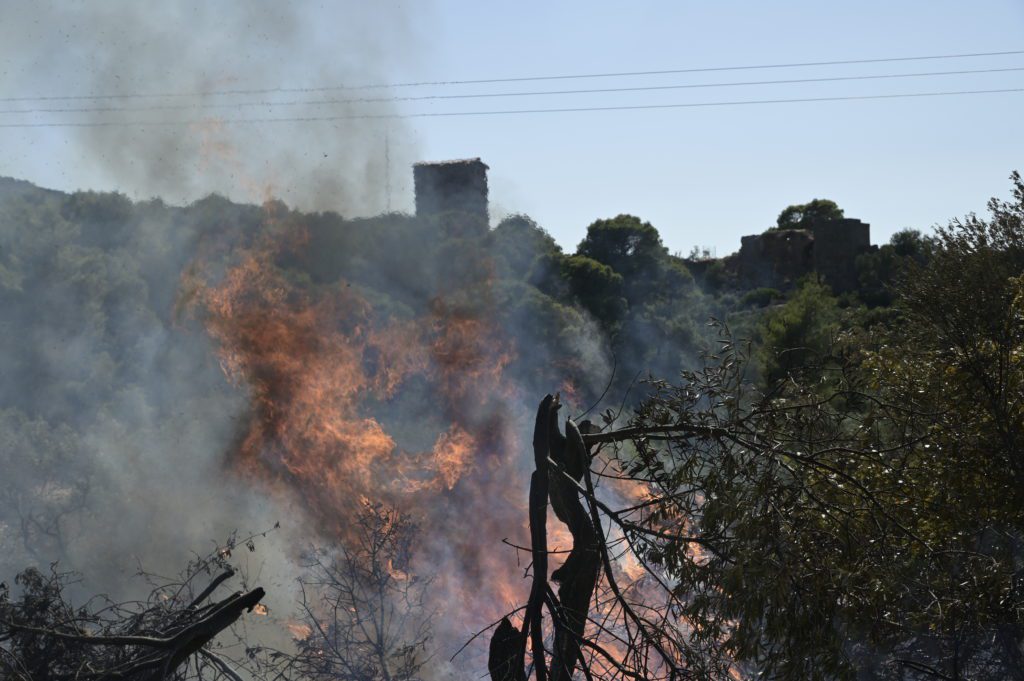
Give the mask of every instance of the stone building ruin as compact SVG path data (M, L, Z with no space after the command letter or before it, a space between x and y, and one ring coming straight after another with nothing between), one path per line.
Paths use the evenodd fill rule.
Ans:
M805 275L815 272L838 294L858 288L856 261L858 256L871 250L870 239L870 225L857 219L844 218L814 223L807 229L770 230L762 234L742 237L740 251L726 259L726 266L735 272L739 284L747 288L768 287L782 289L789 288Z
M857 219L842 218L815 222L802 229L773 229L760 234L744 236L738 252L721 259L707 257L687 260L687 265L695 276L702 279L714 263L725 271L734 284L745 289L765 287L783 290L791 288L803 277L814 272L838 294L858 289L857 257L870 250L870 225ZM419 162L413 165L416 217L427 220L448 213L469 217L469 223L457 219L454 224L469 224L472 231L486 230L489 222L487 166L479 157L431 162Z
M488 222L488 195L487 172L490 168L478 158L472 158L437 162L420 162L413 165L416 217L424 218L449 212L465 213L481 219L486 226Z

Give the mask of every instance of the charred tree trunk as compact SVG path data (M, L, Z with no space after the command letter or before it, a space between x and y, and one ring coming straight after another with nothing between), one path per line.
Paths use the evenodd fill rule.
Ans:
M488 665L492 681L525 681L526 645L529 640L537 681L546 681L550 670L551 681L570 681L581 656L580 647L599 570L598 532L580 500L578 482L589 464L590 454L577 425L570 420L566 424L567 436L563 436L558 427L558 412L560 405L556 397L547 395L539 406L535 426L533 444L536 469L531 477L529 513L533 567L533 582L521 630L517 631L507 618L502 620L491 640ZM573 538L573 545L568 557L549 577L560 585L556 597L548 583L547 506L549 499L557 518L567 526ZM543 608L546 603L552 616L554 639L549 666L545 653L543 631Z
M181 609L167 610L162 607L151 607L97 632L94 619L84 610L73 610L62 599L59 582L50 582L49 598L57 603L45 602L42 612L33 598L34 609L26 618L23 604L9 610L8 616L18 614L29 621L23 622L11 618L0 622L0 641L11 642L8 651L8 669L24 669L24 674L15 673L14 678L73 678L82 681L105 679L150 679L157 681L172 677L177 669L241 617L243 612L252 611L266 595L262 588L237 593L216 603L201 605L221 583L234 574L230 569L215 579L192 603Z
M550 422L557 418L558 403L548 394L541 403L536 418L533 445L536 469L531 477L529 497L529 522L531 537L533 581L524 621L524 634L529 632L535 673L537 681L546 681L547 673L543 637L543 604L547 589L547 542L546 525L549 488L548 463L552 445L549 435Z
M525 639L507 617L501 620L490 642L488 666L492 681L526 681L524 665Z
M570 420L566 424L567 441L563 451L562 471L552 474L551 501L557 517L568 526L573 538L572 550L563 565L552 573L552 579L560 584L558 591L559 605L555 622L555 643L552 664L552 681L570 681L579 655L590 606L590 601L596 585L599 568L598 540L597 531L579 498L579 487L572 481L579 481L583 474L583 467L589 466L589 455L577 425ZM570 481L563 472L572 477Z

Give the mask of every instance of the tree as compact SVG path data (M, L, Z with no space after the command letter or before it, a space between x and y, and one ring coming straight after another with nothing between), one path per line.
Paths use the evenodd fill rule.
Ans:
M53 426L43 420L30 420L18 409L0 409L0 467L6 472L0 483L0 525L15 529L26 554L39 564L45 564L57 557L67 555L67 536L74 533L73 519L85 510L95 474L89 465L83 463L84 455L74 431L67 425ZM9 545L0 565L8 575L18 568L8 562L16 558L14 547Z
M606 264L624 275L634 274L654 259L667 252L656 229L651 224L631 215L622 214L610 219L597 220L588 226L586 236L577 249L578 253Z
M548 258L561 256L561 249L552 237L527 215L512 215L503 219L494 229L491 234L493 246L499 262L506 269L501 273L506 277L512 279L526 279L532 275L536 261L540 258Z
M919 231L907 229L896 232L891 238L890 242L873 251L857 256L856 265L859 281L858 296L864 303L872 307L892 305L895 299L895 286L906 275L908 267L913 263L920 265L926 264L932 244L931 239L924 237Z
M787 207L779 214L776 225L773 229L805 229L817 222L843 219L844 211L831 199L816 199L804 204L794 204Z
M627 427L598 431L570 423L589 453L580 476L553 454L547 462L551 475L574 480L572 491L590 511L601 557L615 550L642 564L647 582L631 596L615 588L616 564L605 562L595 601L623 613L611 626L598 606L592 609L588 642L603 650L609 640L626 646L607 666L581 660L591 677L723 679L737 669L775 679L851 679L863 672L882 679L1024 679L1024 580L1020 566L1024 543L1024 277L1024 182L1014 173L1013 201L992 200L988 221L971 216L939 230L928 267L913 269L899 289L897 323L850 333L832 362L811 372L795 370L765 387L749 379L749 351L724 329L719 348L700 369L685 372L677 383L658 382ZM613 504L590 483L597 476L643 485L644 494ZM543 646L533 643L535 669L542 669ZM503 623L504 639L526 645ZM538 629L525 623L519 634Z
M1024 443L1024 301L1021 275L1024 271L1024 183L1013 173L1013 201L990 200L988 221L973 215L938 229L927 266L912 263L899 291L900 324L878 334L874 350L867 353L865 363L878 387L878 397L930 415L917 434L923 441L908 455L903 479L913 486L919 507L913 527L922 542L909 548L903 560L915 573L900 595L892 593L887 607L894 616L893 635L927 632L926 657L911 662L939 678L967 678L992 659L1002 660L1016 679L1024 678L1024 661L1020 653L1024 593L1021 589L1020 557L1024 551L1024 455L1020 446Z
M619 560L633 554L646 566L645 555L630 553L635 549L629 510L619 514L600 501L596 494L598 476L606 477L607 472L590 471L595 445L609 441L607 434L597 433L594 424L567 419L564 435L558 427L559 398L549 394L540 403L534 428L533 447L535 470L531 476L528 508L532 563L532 588L519 625L512 625L513 612L499 621L491 638L488 666L493 681L525 681L531 673L539 681L571 681L578 666L587 679L626 679L728 678L729 666L712 650L695 641L687 626L678 616L680 600L653 571L654 584L644 584L624 573ZM549 505L572 536L572 548L556 570L548 571L547 515ZM610 532L625 533L625 549L622 539L611 540L603 531L602 518L610 522ZM550 630L544 618L545 610L549 615ZM556 593L549 582L559 585Z
M52 566L49 575L31 567L17 575L13 590L5 583L0 583L0 678L4 681L61 681L120 678L129 680L158 679L238 679L235 661L228 660L212 646L214 639L229 629L245 613L259 608L265 593L262 588L246 589L216 601L208 601L218 588L237 576L226 560L235 544L233 540L212 555L193 561L179 580L144 575L156 585L144 600L118 603L97 596L80 607L73 606L66 592L75 575L59 572ZM252 537L242 541L252 548Z
M588 257L609 267L624 278L626 298L631 302L642 299L646 294L656 290L660 267L667 258L667 252L656 229L650 223L641 221L638 217L623 214L611 219L597 220L588 227L586 236L577 248L577 255Z
M829 356L839 329L840 311L829 287L813 279L807 279L784 305L768 313L764 319L761 334L761 364L764 377L770 384L786 378L795 371L819 367Z
M613 351L621 361L617 366L617 388L626 386L635 376L652 371L674 373L679 369L681 358L689 354L694 333L694 320L703 314L694 312L703 307L693 277L681 258L669 255L654 227L634 216L620 215L612 219L596 221L591 225L575 256L566 260L565 269L577 298L611 334Z
M425 649L430 636L431 613L424 600L431 581L410 573L410 565L417 529L407 516L381 505L366 502L352 523L353 535L344 546L336 551L320 549L308 552L305 563L306 574L300 579L302 613L306 632L296 640L298 650L288 665L303 679L319 680L348 679L352 681L415 681L427 657Z
M567 280L570 290L585 310L589 311L606 329L615 329L627 311L627 303L622 296L623 286L623 277L608 266L594 259L584 256L576 255L563 259L562 264L563 277Z

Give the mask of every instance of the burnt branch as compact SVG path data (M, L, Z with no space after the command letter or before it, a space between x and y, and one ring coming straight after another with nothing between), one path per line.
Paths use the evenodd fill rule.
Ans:
M0 592L0 659L14 679L146 679L183 678L181 670L190 666L192 678L202 678L200 658L205 659L205 649L216 637L230 628L243 614L256 608L266 595L262 587L235 593L219 601L203 604L219 586L235 574L215 557L209 561L199 561L191 566L192 573L207 571L213 563L225 568L197 595L185 598L178 585L155 589L148 601L137 603L109 603L98 609L72 607L63 593L71 575L54 572L47 576L35 570L25 570L15 579L21 596L13 600L6 586ZM185 581L192 581L195 574L189 574Z
M570 681L578 663L582 666L587 679L592 677L581 648L599 572L599 534L580 498L580 479L589 465L590 455L577 426L571 421L567 421L568 438L560 432L557 419L560 405L557 397L547 395L539 405L534 431L533 448L536 468L531 477L529 504L533 581L521 628L517 630L507 617L502 620L491 639L488 666L493 681L525 681L528 675L525 666L526 645L529 641L533 660L533 673L538 681L545 681L550 673L552 681ZM573 545L564 562L549 577L559 585L557 596L552 590L549 581L546 519L549 501L557 518L567 526L573 538ZM553 640L549 665L545 650L543 609L546 604L552 616Z

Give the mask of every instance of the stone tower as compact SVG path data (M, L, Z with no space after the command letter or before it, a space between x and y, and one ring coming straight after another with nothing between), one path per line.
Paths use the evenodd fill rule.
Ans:
M488 221L488 195L487 174L488 166L478 158L436 162L421 162L413 165L416 212L417 217L426 217L447 212L457 212L466 213L481 218L485 226Z
M837 294L857 289L859 283L856 262L858 256L871 250L870 239L870 225L857 219L843 218L816 222L803 229L770 230L760 234L742 237L740 252L727 258L742 285L752 287L790 288L803 276L815 271Z
M857 219L844 218L835 220L823 221L811 225L810 230L814 237L813 257L815 269L837 294L855 290L859 285L856 261L858 256L870 250L870 225Z

